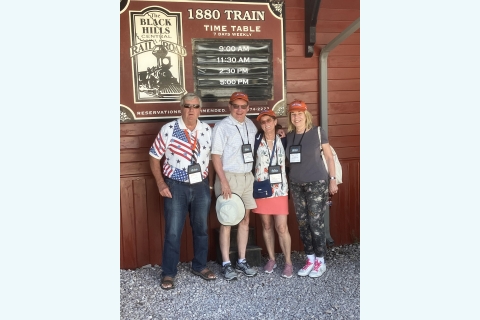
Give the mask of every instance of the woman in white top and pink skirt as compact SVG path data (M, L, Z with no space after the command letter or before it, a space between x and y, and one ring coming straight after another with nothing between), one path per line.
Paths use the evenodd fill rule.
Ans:
M266 273L272 273L276 265L274 245L275 245L275 239L274 228L277 232L280 246L285 257L285 266L281 277L291 278L293 273L293 268L291 258L291 238L289 232L287 223L288 207L288 186L286 174L285 159L285 150L281 139L276 133L276 127L277 123L276 114L271 110L262 112L258 115L257 120L261 125L261 129L255 139L261 139L257 150L255 156L254 176L256 181L263 181L270 178L269 167L275 166L279 166L281 170L281 175L276 175L275 181L281 180L281 182L276 182L271 184L272 190L272 197L256 199L257 209L252 209L253 212L260 215L263 228L263 235L269 258L264 268Z

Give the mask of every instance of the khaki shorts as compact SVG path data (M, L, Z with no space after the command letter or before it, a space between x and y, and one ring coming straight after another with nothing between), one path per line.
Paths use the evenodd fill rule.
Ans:
M237 173L225 172L226 178L230 186L231 192L239 195L242 199L245 205L245 209L255 209L257 206L254 198L253 197L253 184L254 178L252 172L244 173ZM221 194L221 185L218 176L216 176L214 187L216 198Z

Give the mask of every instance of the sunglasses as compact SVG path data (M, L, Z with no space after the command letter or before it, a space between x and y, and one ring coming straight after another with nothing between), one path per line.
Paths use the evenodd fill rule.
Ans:
M192 108L196 109L200 108L200 105L198 104L184 104L184 106L182 107L187 108Z
M273 120L274 119L270 118L264 121L259 122L262 124L260 125L263 125L268 124L273 122Z
M247 109L248 107L248 103L247 105L243 105L231 104L231 106L235 109L237 109L241 107L243 109Z

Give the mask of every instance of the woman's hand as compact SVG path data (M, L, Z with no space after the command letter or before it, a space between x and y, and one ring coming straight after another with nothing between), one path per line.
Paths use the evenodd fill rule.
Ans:
M329 187L329 191L331 195L335 195L338 191L338 187L337 184L336 179L330 179Z
M281 138L284 138L286 136L285 133L284 129L282 128L280 128L276 130L276 134Z

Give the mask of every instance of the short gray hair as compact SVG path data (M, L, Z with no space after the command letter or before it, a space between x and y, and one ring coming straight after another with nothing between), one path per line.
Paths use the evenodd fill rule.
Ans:
M187 93L181 97L180 102L180 106L182 107L184 106L186 101L189 101L194 99L198 99L200 107L201 109L202 107L202 101L200 97L197 94L193 93Z

